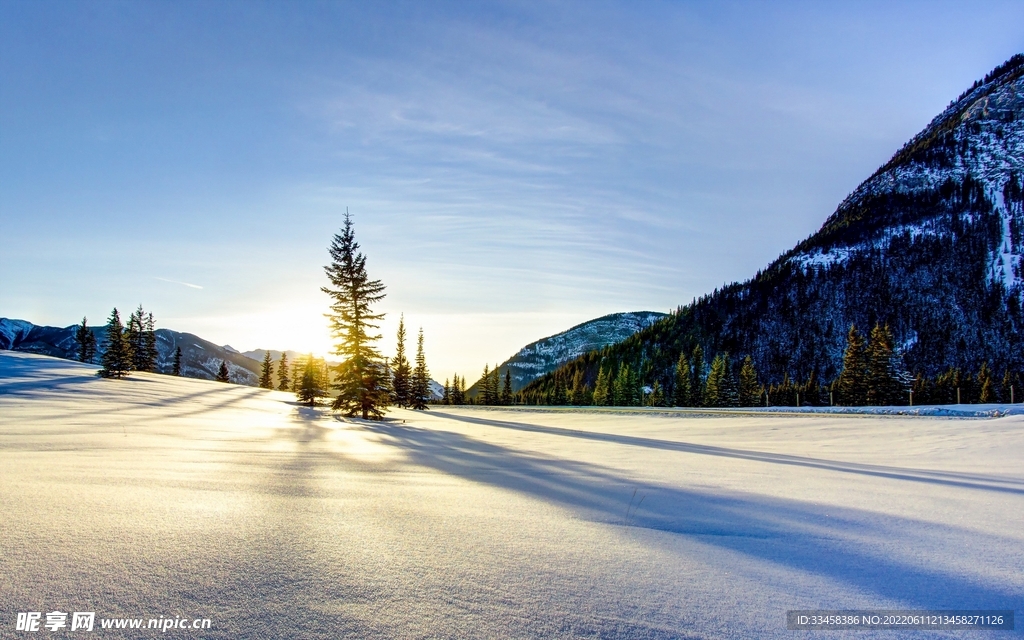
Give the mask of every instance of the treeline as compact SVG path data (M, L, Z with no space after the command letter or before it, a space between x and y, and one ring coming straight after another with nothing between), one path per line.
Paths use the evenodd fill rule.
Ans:
M616 345L591 352L534 381L522 390L524 401L545 403L570 397L577 371L582 384L595 391L600 373L613 382L627 365L644 388L658 385L667 399L681 354L690 359L697 346L712 357L701 365L709 370L717 354L729 354L728 365L737 369L748 355L770 399L779 398L779 404L795 404L798 393L802 402L828 404L834 381L841 375L849 326L887 326L907 368L916 377L915 402L950 401L948 377L959 378L962 401L984 367L999 388L1003 374L1024 371L1024 292L1017 272L1014 280L995 271L994 258L1006 248L1018 255L1024 248L1024 193L1021 176L1014 175L1002 186L1002 209L1010 219L1006 238L1003 217L983 185L968 176L958 182L950 179L921 191L874 193L844 204L820 231L747 282L730 285L694 301Z
M693 407L814 406L892 406L930 404L1021 402L1022 374L1007 368L998 378L984 361L974 373L953 368L935 377L909 374L888 326L876 324L867 340L853 325L848 331L841 373L833 380L824 383L814 373L799 383L786 377L778 383L762 384L752 358L732 359L728 353L718 353L708 362L700 345L679 357L669 379L645 379L651 370L643 364L600 365L595 380L586 380L584 367L568 367L545 376L515 396L515 403L534 405ZM571 378L564 374L572 370Z
M507 368L503 377L500 373L500 369L496 364L493 371L489 365L485 365L482 376L477 383L477 392L471 396L467 392L465 378L455 375L451 383L446 379L444 385L442 397L435 402L440 405L459 405L468 404L472 405L505 406L515 404L520 401L517 395L512 392L511 370Z
M102 367L98 373L101 377L116 378L127 376L133 371L154 372L156 368L158 354L156 346L155 321L152 313L144 311L141 305L129 317L127 324L123 324L117 307L113 309L106 325L100 361ZM83 317L82 323L78 326L75 336L78 346L77 360L86 363L94 363L97 355L98 347L96 336L87 324L87 318Z

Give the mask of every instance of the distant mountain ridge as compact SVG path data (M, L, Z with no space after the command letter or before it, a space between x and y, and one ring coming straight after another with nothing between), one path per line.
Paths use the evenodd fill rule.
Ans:
M909 371L931 377L954 367L971 376L983 362L997 372L1024 371L1024 95L1024 55L1018 54L974 84L858 187L828 217L820 229L745 282L731 284L697 300L604 352L591 352L534 382L527 391L539 398L582 371L585 383L593 385L600 369L615 370L624 363L640 373L646 385L658 380L667 391L673 387L673 369L680 356L700 345L707 358L727 352L734 363L749 354L765 383L779 383L785 379L831 381L839 375L848 331L853 324L865 333L877 323L888 324Z
M506 370L511 371L511 376L513 392L517 392L532 381L587 352L618 343L668 314L650 311L612 313L580 324L565 331L528 344L498 367L503 377ZM471 397L475 395L479 385L479 380L466 391Z
M184 377L214 380L222 361L227 364L231 382L252 386L258 386L265 350L259 349L241 353L228 345L217 345L192 334L157 328L157 372L167 374L172 373L175 350L180 346L182 350L182 373ZM64 327L39 326L24 320L0 318L0 349L27 352L75 360L78 353L78 345L75 335L79 325ZM89 326L97 340L97 344L102 348L106 334L106 326ZM430 390L436 399L440 399L442 386L431 379ZM287 350L288 361L292 363L308 354ZM269 350L275 366L280 359L281 351ZM274 381L276 388L277 380L275 372Z
M231 380L236 383L254 386L258 385L261 363L223 346L217 345L192 334L157 328L157 372L169 374L172 370L175 350L180 346L182 350L182 376L187 377L214 380L222 360L227 364ZM0 349L12 350L53 356L68 359L77 359L78 345L75 335L78 325L63 327L40 326L23 320L0 318ZM102 347L106 336L106 326L93 326L89 327L97 339L97 344Z

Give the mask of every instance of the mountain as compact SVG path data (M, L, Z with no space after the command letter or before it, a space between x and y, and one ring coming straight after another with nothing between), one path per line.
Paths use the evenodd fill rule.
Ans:
M191 334L164 329L156 329L158 355L157 372L168 374L172 372L174 353L179 345L182 349L182 376L187 377L214 380L221 362L226 362L232 382L252 386L258 385L265 350L259 349L240 353L229 345L219 346ZM53 356L68 359L77 359L78 345L75 336L78 326L58 327L41 326L22 320L0 318L0 349L19 351ZM106 326L94 326L89 328L94 334L101 349L106 335ZM435 399L442 398L443 386L430 379L430 390ZM287 350L288 360L293 363L307 354ZM275 363L280 359L281 351L270 350L272 359Z
M222 360L226 362L233 382L253 386L258 385L261 363L247 357L228 347L215 345L192 334L178 332L166 329L156 329L158 355L157 372L171 374L175 350L180 346L182 350L182 375L187 377L214 380ZM26 321L0 318L0 349L28 352L70 359L76 359L78 346L75 336L77 325L62 327L38 326ZM106 334L106 326L90 327L102 349Z
M764 383L780 383L783 379L831 381L840 373L847 332L853 324L866 334L877 323L889 325L908 371L933 377L953 367L972 374L984 363L997 372L1024 370L1024 272L1024 55L1017 55L973 85L848 196L817 231L746 282L732 284L701 298L609 349L589 353L529 385L526 395L544 394L582 369L586 383L593 386L600 367L616 369L623 363L640 372L645 385L657 381L670 390L678 357L700 345L707 357L728 353L733 362L750 355Z
M532 381L587 352L620 342L661 318L666 317L664 313L642 311L610 314L575 326L565 331L529 344L499 366L502 377L507 369L511 371L513 392L517 392ZM475 396L480 380L466 390L470 397Z

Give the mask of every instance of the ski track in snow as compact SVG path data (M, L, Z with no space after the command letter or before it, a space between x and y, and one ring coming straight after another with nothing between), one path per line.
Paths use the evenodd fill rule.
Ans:
M95 377L96 366L0 350L0 636L9 637L18 611L96 611L97 618L176 616L213 620L203 638L792 638L784 623L787 609L1024 609L1024 414L987 419L813 414L658 414L438 407L428 412L392 411L383 423L338 419L324 409L297 407L291 394L153 374L108 381ZM829 638L960 637L955 632L829 632Z

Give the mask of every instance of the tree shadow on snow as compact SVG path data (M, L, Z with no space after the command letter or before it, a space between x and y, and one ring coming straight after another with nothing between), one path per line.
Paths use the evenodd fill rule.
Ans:
M637 482L606 467L517 451L456 433L388 423L365 423L356 426L378 436L380 442L401 448L410 462L474 481L522 493L584 513L586 517L612 524L647 528L696 538L702 543L745 554L759 560L838 581L913 608L1020 609L1024 604L1021 594L956 573L954 561L945 561L963 552L963 541L968 539L976 550L988 547L1011 561L1018 541L948 525L868 511L755 495L734 495ZM831 471L848 471L813 459L775 460L768 454L737 452L731 457L787 464L799 464ZM886 554L896 540L906 549L920 549L925 558L912 562ZM685 452L727 456L729 449L693 446ZM867 474L899 481L920 481L915 477L873 471ZM596 439L633 444L630 440L649 440L590 433ZM519 424L515 427L540 432L562 431L553 428ZM960 481L938 483L964 486Z

